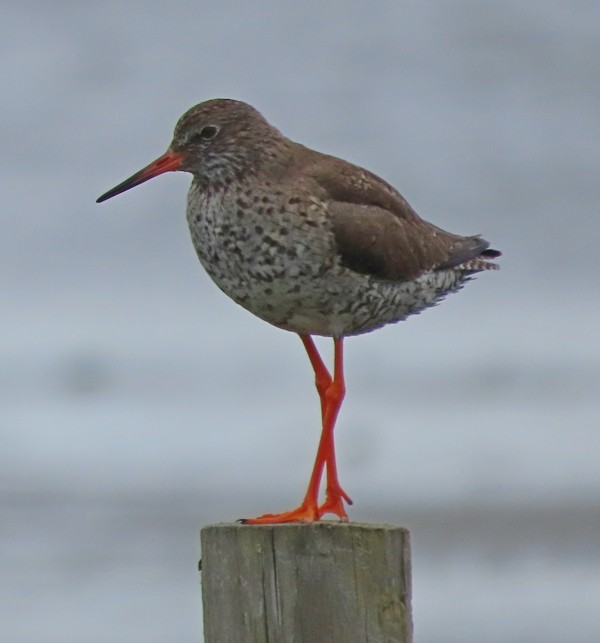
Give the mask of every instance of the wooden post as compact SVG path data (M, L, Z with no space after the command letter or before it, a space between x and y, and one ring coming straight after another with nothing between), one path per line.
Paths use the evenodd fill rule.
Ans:
M239 524L212 525L202 529L202 585L205 643L412 643L411 592L411 572L409 534L406 529L391 526L333 522L317 522L310 524L296 524L248 526Z

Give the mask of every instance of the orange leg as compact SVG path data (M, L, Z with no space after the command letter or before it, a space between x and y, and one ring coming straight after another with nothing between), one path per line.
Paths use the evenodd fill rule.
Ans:
M323 427L315 461L305 497L300 506L293 510L277 514L266 514L258 518L242 520L245 524L269 524L291 522L311 522L319 519L326 513L334 513L344 521L349 520L343 505L343 499L351 505L351 500L341 488L338 480L333 437L335 422L345 394L345 387L343 373L343 338L334 339L335 357L334 379L332 379L319 354L311 337L306 335L300 335L301 339L306 349L314 371L316 385L321 401L322 421ZM318 505L319 488L325 464L327 467L327 480L326 499L322 506Z
M334 360L334 378L333 381L317 350L313 340L310 336L300 336L315 372L315 382L321 403L323 431L327 433L328 440L326 457L327 477L326 500L319 508L319 518L326 513L334 513L344 520L348 519L343 504L344 499L350 506L353 500L343 491L338 480L333 431L338 414L345 396L345 385L343 373L343 339L334 340L335 355Z

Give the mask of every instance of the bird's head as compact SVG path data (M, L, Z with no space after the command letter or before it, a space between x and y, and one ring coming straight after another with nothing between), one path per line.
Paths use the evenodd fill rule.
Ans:
M173 139L166 153L100 197L96 202L102 202L165 172L172 171L187 171L207 185L234 180L255 171L263 164L276 156L278 148L286 139L262 117L258 111L246 103L228 99L214 99L202 103L190 109L180 118L175 128Z

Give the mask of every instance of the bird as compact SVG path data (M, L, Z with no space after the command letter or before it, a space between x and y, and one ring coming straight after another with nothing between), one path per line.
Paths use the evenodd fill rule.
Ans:
M177 122L171 143L163 155L97 199L98 204L166 172L183 171L193 175L187 199L187 221L197 256L211 279L229 298L266 322L299 336L312 367L321 408L321 432L315 460L303 500L295 509L240 520L247 524L270 524L318 521L328 513L348 522L347 506L353 503L339 482L334 443L334 426L346 392L344 373L344 340L402 320L440 302L447 294L457 291L478 272L499 268L493 260L502 254L479 235L465 236L452 234L421 218L394 187L368 170L341 159L311 149L286 138L252 106L239 100L219 98L204 101L186 111ZM315 344L314 335L333 339L333 369L330 373ZM324 475L326 488L320 492Z

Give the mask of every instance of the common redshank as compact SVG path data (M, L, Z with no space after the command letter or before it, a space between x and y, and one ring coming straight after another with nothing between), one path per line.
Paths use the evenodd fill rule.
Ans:
M178 120L170 146L162 156L100 197L99 203L168 171L186 171L193 175L187 203L187 220L198 258L216 285L237 303L269 323L299 335L312 366L321 407L322 431L305 498L296 509L242 521L250 524L316 521L329 512L347 522L346 504L352 503L338 481L334 443L334 425L344 397L343 338L367 332L423 311L459 288L476 272L498 268L491 260L501 255L479 236L460 236L445 231L420 218L398 191L373 173L338 158L314 151L286 138L249 104L229 99L211 99L190 109ZM313 335L331 337L334 344L333 377L326 367L312 339ZM325 495L321 504L319 490L324 469L326 473Z

